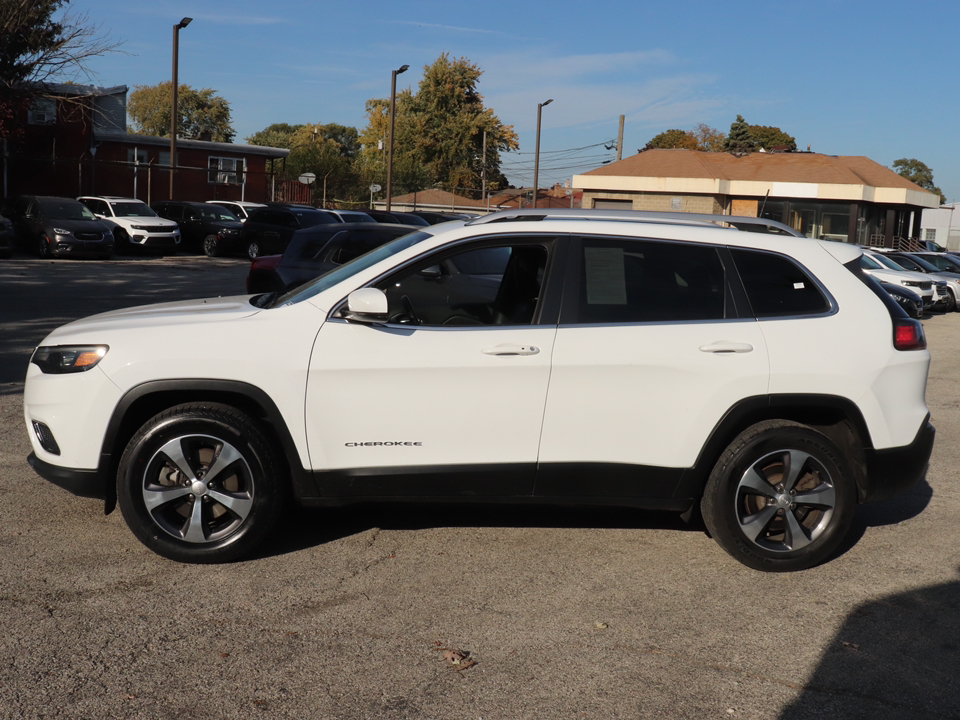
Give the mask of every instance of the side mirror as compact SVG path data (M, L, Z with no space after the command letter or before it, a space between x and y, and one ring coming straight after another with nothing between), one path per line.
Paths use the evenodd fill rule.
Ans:
M442 275L442 271L439 265L434 265L425 268L421 270L419 274L426 279L435 280L440 279Z
M341 313L344 318L358 322L375 324L386 323L388 316L388 301L384 291L374 288L362 288L352 292L347 298L345 310Z

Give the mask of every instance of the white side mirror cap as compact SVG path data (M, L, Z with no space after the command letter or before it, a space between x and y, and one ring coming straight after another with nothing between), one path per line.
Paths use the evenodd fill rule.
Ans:
M386 322L388 313L388 301L384 291L374 288L362 288L352 292L347 298L345 318L363 322Z

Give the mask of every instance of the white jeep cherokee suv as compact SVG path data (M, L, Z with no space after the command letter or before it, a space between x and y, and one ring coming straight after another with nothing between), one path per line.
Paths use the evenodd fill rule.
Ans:
M138 199L113 196L81 196L76 199L89 208L97 217L105 220L116 226L114 233L118 249L128 249L144 248L172 251L179 247L181 236L178 224L173 221L159 217L147 204Z
M26 380L23 409L33 448L29 461L41 476L80 495L104 498L108 512L118 500L125 519L140 541L161 555L185 562L228 561L251 551L277 523L287 495L306 506L406 499L620 505L702 515L709 533L735 558L754 569L777 571L803 569L829 558L846 535L857 503L890 497L924 476L935 438L924 396L930 358L922 330L862 271L856 246L803 238L781 224L747 218L623 212L528 210L430 226L387 244L287 293L167 303L105 313L58 328L33 352Z

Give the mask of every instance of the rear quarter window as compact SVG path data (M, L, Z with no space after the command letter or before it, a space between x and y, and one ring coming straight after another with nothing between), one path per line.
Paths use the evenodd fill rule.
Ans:
M791 259L785 256L759 251L729 248L754 315L760 317L792 316L821 314L830 310L831 303L807 272Z

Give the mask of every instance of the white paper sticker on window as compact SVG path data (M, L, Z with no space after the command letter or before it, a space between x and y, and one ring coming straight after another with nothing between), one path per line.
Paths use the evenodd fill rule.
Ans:
M799 290L804 289L805 285L803 282L797 282L793 284L794 289L795 289Z
M587 300L587 305L627 305L625 282L624 255L622 248L606 248L586 247L584 251Z

